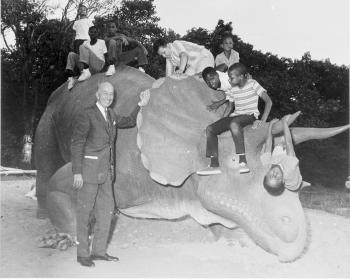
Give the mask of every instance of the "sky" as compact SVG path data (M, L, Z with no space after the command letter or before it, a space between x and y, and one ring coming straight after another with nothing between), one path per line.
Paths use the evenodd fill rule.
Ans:
M331 62L340 65L350 65L350 30L349 21L350 9L349 0L155 0L156 12L160 19L159 26L166 28L170 28L181 35L185 35L192 27L201 27L213 31L219 19L223 19L226 23L232 21L233 32L245 42L253 45L256 50L260 50L265 53L270 52L281 57L300 59L305 52L309 51L313 60L324 60L329 58ZM52 3L58 3L62 7L67 0L48 0Z
M172 29L181 35L193 27L201 27L212 31L220 18L226 22L232 22L233 33L239 36L244 42L252 44L255 49L275 54L279 57L286 57L299 60L305 52L310 51L312 59L321 60L329 58L332 63L350 65L350 51L349 0L344 0L154 0L157 14L160 18L160 26Z

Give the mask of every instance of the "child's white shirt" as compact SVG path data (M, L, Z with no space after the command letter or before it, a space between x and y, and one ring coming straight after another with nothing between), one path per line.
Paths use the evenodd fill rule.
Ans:
M81 39L82 40L90 40L90 37L88 33L90 27L93 26L93 23L91 19L87 18L83 18L75 21L72 28L76 31L75 40Z

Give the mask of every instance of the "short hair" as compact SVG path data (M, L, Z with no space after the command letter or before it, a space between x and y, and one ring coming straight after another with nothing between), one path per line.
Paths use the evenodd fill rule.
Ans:
M113 84L108 81L104 80L102 80L98 82L98 86L97 93L102 87L106 86L111 88L109 89L112 89L114 93L114 88Z
M263 185L264 187L267 192L273 196L277 196L281 195L284 191L285 189L284 182L282 181L276 185L278 187L271 187L268 182L267 175L264 176Z
M153 45L153 49L154 53L157 53L160 47L164 47L166 46L168 42L164 38L160 38L156 40Z
M228 38L229 38L233 40L233 35L230 33L226 33L222 36L221 43L225 43L223 42Z
M97 31L97 27L95 26L91 26L90 28L89 26L89 31L93 29L96 29Z
M78 9L82 7L86 8L87 10L87 6L81 3L78 5Z
M241 63L236 63L232 65L231 65L228 70L227 72L229 73L230 72L234 70L240 71L239 72L239 73L245 76L248 72L247 69L247 67Z
M215 69L212 67L206 67L202 72L202 76L205 81L206 77L211 76L215 76L213 75L217 74Z
M117 28L117 23L115 21L111 20L107 22L107 26L110 24L114 24Z

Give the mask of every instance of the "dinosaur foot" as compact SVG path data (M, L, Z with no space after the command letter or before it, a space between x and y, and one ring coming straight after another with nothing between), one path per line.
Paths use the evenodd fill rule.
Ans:
M39 239L39 247L42 248L49 248L58 249L62 251L66 250L70 247L76 246L76 242L75 238L68 234L64 233L55 233L53 234L47 235L40 238Z

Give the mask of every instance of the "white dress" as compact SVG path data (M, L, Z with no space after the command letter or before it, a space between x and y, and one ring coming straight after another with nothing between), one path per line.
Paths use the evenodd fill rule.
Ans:
M172 43L168 43L166 47L170 50L170 54L167 58L167 64L171 64L174 67L180 67L180 54L184 51L188 56L188 60L185 71L186 75L193 75L202 72L204 68L209 67L214 67L214 58L211 52L203 46L189 42L180 40L176 40Z

